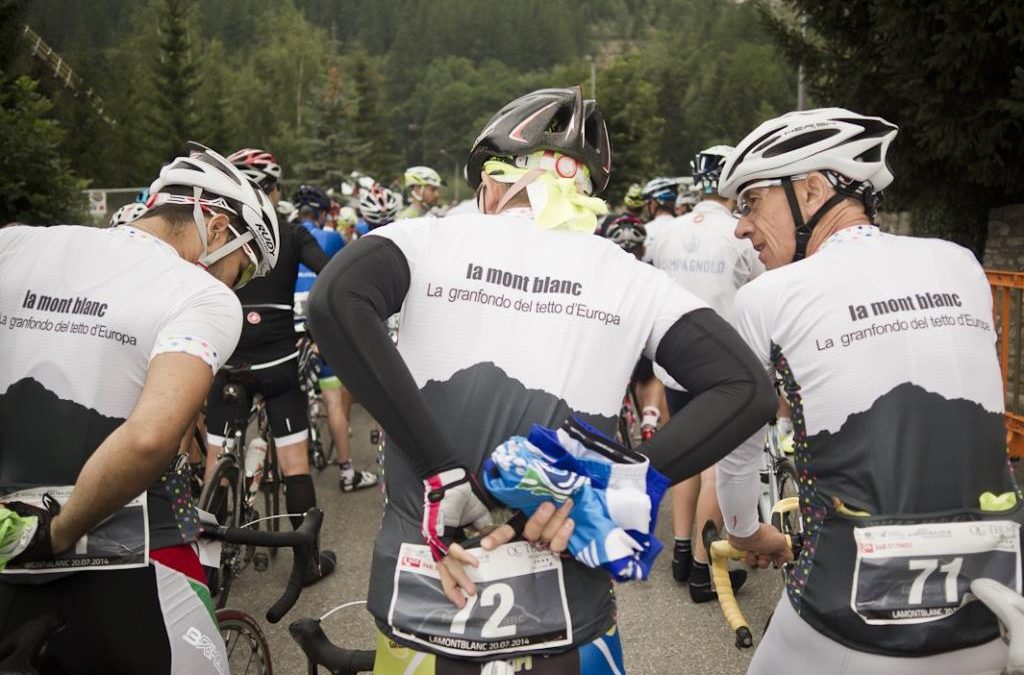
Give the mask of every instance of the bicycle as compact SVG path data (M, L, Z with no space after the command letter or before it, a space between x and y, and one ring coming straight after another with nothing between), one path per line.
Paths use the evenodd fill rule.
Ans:
M199 509L215 514L218 520L230 527L238 528L261 520L256 506L257 495L262 491L268 530L275 532L279 530L280 499L281 485L275 446L263 400L255 394L251 405L247 410L244 405L246 399L245 387L255 366L245 365L225 365L222 369L226 379L223 389L224 400L236 406L237 412L228 422L223 449L209 478L204 485L198 503ZM244 549L231 541L222 547L219 565L208 574L209 587L219 609L225 606L233 579L252 562L257 571L265 571L269 564L267 554L255 551L256 545L246 545ZM267 448L263 461L247 461L246 433L251 420L256 420L257 437L263 439ZM270 548L270 558L276 558L277 548Z
M771 524L784 534L797 535L802 532L802 524L799 517L798 511L778 512L775 507L780 501L798 497L799 488L798 472L794 461L790 456L792 449L779 429L778 420L773 420L769 424L764 447L763 462L760 474L762 489L758 501L758 511L761 522Z
M638 446L642 441L641 418L638 412L640 408L639 401L633 383L629 383L624 395L618 419L617 439L621 445L628 449L632 449Z
M317 553L317 544L324 514L318 509L312 509L305 514L302 525L294 531L278 532L264 531L205 523L201 537L241 546L258 546L272 548L289 547L293 549L293 563L287 586L279 598L266 612L266 619L271 623L278 623L297 602L302 590L305 570ZM0 675L54 675L60 672L46 655L46 642L63 626L60 617L46 615L23 625L0 641ZM226 650L229 672L233 674L273 675L272 659L267 642L256 620L244 612L232 609L220 609L216 614ZM246 658L246 647L250 650Z
M365 604L365 600L341 604L327 612L318 619L306 618L300 619L289 625L289 633L307 658L307 675L317 675L319 666L325 667L333 675L355 675L373 670L375 663L375 651L346 649L334 645L325 634L321 625L322 621L335 612L350 606Z
M314 349L312 340L307 334L300 337L298 363L300 387L307 395L307 415L309 434L308 451L311 465L321 472L331 463L335 454L335 443L330 430L327 411L319 384L320 366L318 357Z

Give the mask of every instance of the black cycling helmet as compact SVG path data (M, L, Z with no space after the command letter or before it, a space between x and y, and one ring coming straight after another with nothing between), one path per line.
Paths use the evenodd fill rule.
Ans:
M314 186L306 185L300 185L294 194L291 201L299 210L303 207L308 206L319 212L326 212L330 210L331 204L331 199L323 190Z
M606 125L595 100L583 100L580 86L568 88L541 89L525 95L505 105L488 123L474 142L467 159L466 172L467 181L474 190L479 186L484 163L494 157L512 157L529 154L539 150L548 150L562 153L578 160L588 168L595 195L604 191L609 181L611 166L611 149Z

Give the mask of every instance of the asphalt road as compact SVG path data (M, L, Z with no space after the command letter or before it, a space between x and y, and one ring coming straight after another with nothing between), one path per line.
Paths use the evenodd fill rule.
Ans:
M751 653L737 650L716 602L697 606L690 601L686 588L671 578L671 527L666 497L659 520L658 534L667 547L659 558L649 581L618 584L619 618L627 671L631 675L733 675L745 672ZM284 587L289 569L290 554L285 553L263 574L250 567L234 582L229 605L246 611L260 620L270 645L275 673L282 675L306 673L304 656L288 634L286 625L301 617L318 617L339 604L365 599L373 538L379 526L381 495L375 488L345 495L337 488L337 468L329 467L315 477L319 502L326 515L321 545L338 553L338 569L332 576L305 590L295 608L278 625L267 625L263 615ZM782 590L781 574L774 570L754 572L737 597L755 631L755 642ZM341 646L369 649L373 646L373 621L361 605L336 612L322 623L327 635ZM376 468L375 453L368 442L372 419L357 405L353 412L352 431L353 452L359 468Z

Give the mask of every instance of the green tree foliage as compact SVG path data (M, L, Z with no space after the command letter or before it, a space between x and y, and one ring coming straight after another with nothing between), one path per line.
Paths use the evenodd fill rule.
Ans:
M628 184L661 173L686 174L693 153L711 143L733 142L765 116L793 107L795 75L758 27L751 6L713 0L529 0L513 3L470 0L227 0L202 4L191 0L96 0L124 31L112 34L101 16L70 9L68 22L60 19L60 0L33 0L33 17L73 59L109 104L120 124L110 130L78 102L61 107L61 119L89 132L64 139L63 151L94 183L111 186L149 184L170 152L180 152L189 137L227 153L244 146L272 150L284 167L286 186L312 180L330 187L354 169L390 184L408 165L427 164L459 182L468 148L485 121L504 103L534 88L579 85L589 92L591 54L597 67L597 97L608 121L613 147L613 179L608 196L617 201Z
M38 91L38 83L27 75L18 75L13 71L24 59L22 31L24 22L25 4L24 0L0 0L0 131L0 225L13 221L34 224L49 224L78 221L83 215L83 203L80 192L84 185L72 172L59 147L65 132L51 116L52 103Z
M855 0L829 4L814 0L788 0L787 6L807 23L806 35L801 35L798 20L764 10L765 19L791 60L804 63L815 99L884 117L902 128L890 155L896 179L891 192L900 205L912 209L915 231L956 239L979 254L983 251L988 209L1024 198L1024 66L1024 5L996 0L941 0L925 3L892 3L881 0Z
M0 136L0 224L14 221L32 224L51 224L76 221L83 216L83 202L80 192L84 185L71 171L66 160L58 154L58 146L64 132L48 115L52 104L36 91L36 83L25 75L12 80L0 69L0 128L3 132Z

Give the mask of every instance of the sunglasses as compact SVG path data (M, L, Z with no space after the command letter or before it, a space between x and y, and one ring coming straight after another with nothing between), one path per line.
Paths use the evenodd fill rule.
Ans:
M253 250L246 241L239 246L249 260L249 263L242 271L232 288L236 290L240 289L250 282L255 276L259 267L257 258ZM228 229L235 235L236 240L241 238L233 226L228 225ZM230 243L225 245L230 247Z
M759 192L764 189L783 185L783 179L778 179L768 179L752 182L744 187L738 196L737 201L737 209L741 216L748 216L751 212L753 207L758 201L764 197L765 192ZM808 174L799 174L789 177L789 180L793 182L805 179ZM751 194L757 189L757 193Z

